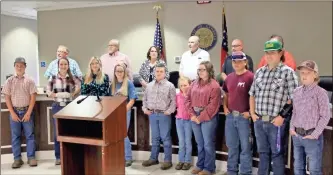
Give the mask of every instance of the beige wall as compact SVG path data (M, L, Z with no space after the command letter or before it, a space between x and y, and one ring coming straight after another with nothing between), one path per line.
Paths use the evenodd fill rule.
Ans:
M50 11L38 12L39 49L39 59L49 62L55 58L56 49L59 44L67 45L71 51L70 55L78 61L82 70L86 71L89 58L94 55L99 56L105 52L108 40L115 37L121 41L121 51L130 56L134 67L134 71L138 71L141 64L144 60L148 47L152 45L155 26L155 13L152 8L154 4L138 4L132 5L103 7ZM234 38L244 39L246 53L253 57L256 66L263 53L263 45L271 34L280 34L285 38L285 48L295 56L298 65L303 60L312 59L317 61L322 75L332 75L332 2L225 2L228 29L229 45ZM222 2L214 2L204 5L198 5L194 2L167 2L163 4L160 16L165 42L167 61L169 69L178 71L178 64L174 64L174 56L180 56L187 48L187 39L195 26L202 23L207 23L213 26L218 33L218 41L215 47L209 51L214 64L219 68L221 40L221 20ZM40 69L41 84L45 84L46 80L42 75L45 70Z
M6 79L6 75L14 73L14 66L13 66L15 58L21 56L25 58L27 62L27 66L26 73L34 79L38 85L38 64L37 43L38 39L37 38L37 21L35 20L16 17L4 15L1 15L1 85L3 85Z

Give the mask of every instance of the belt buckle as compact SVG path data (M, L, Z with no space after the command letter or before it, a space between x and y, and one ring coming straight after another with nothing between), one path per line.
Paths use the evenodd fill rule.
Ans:
M232 111L232 115L235 117L236 117L240 116L240 112L238 111Z
M265 115L263 116L262 117L262 121L268 122L270 120L270 116L266 115Z

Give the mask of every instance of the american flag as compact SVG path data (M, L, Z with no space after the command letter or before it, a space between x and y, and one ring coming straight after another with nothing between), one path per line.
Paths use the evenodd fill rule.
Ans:
M162 36L160 28L160 25L158 17L157 16L156 31L155 29L154 40L154 46L158 47L160 51L160 58L164 61L166 61L163 49L163 43Z
M226 21L225 10L223 6L222 17L222 29L223 33L221 49L221 60L220 67L222 70L222 65L223 65L225 60L228 55L228 43L227 26Z

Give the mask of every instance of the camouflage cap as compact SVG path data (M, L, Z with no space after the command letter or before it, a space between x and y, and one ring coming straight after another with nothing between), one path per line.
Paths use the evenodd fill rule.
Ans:
M309 69L318 73L318 67L316 63L317 62L315 62L311 60L307 60L307 61L302 62L301 65L300 65L296 68L299 70L304 67L305 68Z
M264 50L265 52L268 51L282 50L282 46L281 42L280 42L276 40L270 40L266 42L265 41Z

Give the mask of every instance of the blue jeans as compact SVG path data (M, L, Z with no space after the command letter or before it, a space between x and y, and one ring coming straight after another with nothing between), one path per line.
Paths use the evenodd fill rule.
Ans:
M199 169L207 171L212 173L215 172L216 167L215 163L215 159L216 155L215 151L216 137L215 139L216 134L217 120L218 114L217 114L209 121L202 122L199 124L194 123L196 122L192 122L192 127L195 138L197 144L198 154L198 160L196 165ZM199 115L198 111L195 115Z
M55 157L56 159L60 159L60 144L57 140L56 123L56 119L52 117L53 118L54 130L54 143ZM57 103L53 103L52 106L52 111L51 109L52 115L52 116L56 113L58 112L66 106L59 106L59 104Z
M132 153L130 140L129 140L128 136L124 139L125 151L125 160L128 161L132 160ZM130 126L131 114L131 108L128 112L127 110L127 131L128 133L129 124Z
M176 117L176 122L177 132L179 143L179 149L178 154L179 162L186 163L191 163L192 159L192 130L191 121L189 120L185 120L177 118Z
M255 137L256 135L257 146L259 154L259 158L260 158L258 170L258 175L269 175L270 157L270 155L273 163L272 167L274 175L284 175L285 168L284 159L283 154L284 156L284 147L283 142L285 127L285 122L280 128L276 126L269 122L265 122L260 119L259 119L254 123ZM280 138L279 138L281 145L279 150L277 147L277 141L278 129L280 129Z
M242 115L234 117L231 112L230 114L226 115L225 135L226 139L226 144L228 148L228 158L227 165L228 175L238 175L238 160L240 156L240 174L245 175L252 175L252 156L250 138L250 123L249 119L245 119ZM239 151L241 146L241 152Z
M171 131L171 116L169 115L165 115L162 113L154 113L149 116L150 128L151 126L152 144L150 160L158 160L158 158L160 147L160 141L162 141L163 142L164 154L165 155L164 160L166 162L171 162L172 160L172 152Z
M22 127L23 129L26 140L27 149L27 155L28 159L34 159L35 157L35 153L36 145L35 147L34 127L34 114L32 113L29 121L27 122L16 122L12 120L11 115L9 116L11 131L11 137L12 151L14 156L14 160L20 160L21 158L21 141ZM26 112L26 110L22 111L19 111L14 109L15 112L21 120L24 116Z
M305 164L306 166L306 156L309 157L309 166L310 174L313 175L322 175L322 161L323 141L323 135L320 135L318 139L304 139L300 136L292 136L294 152L294 174L297 175L305 175L306 173Z

